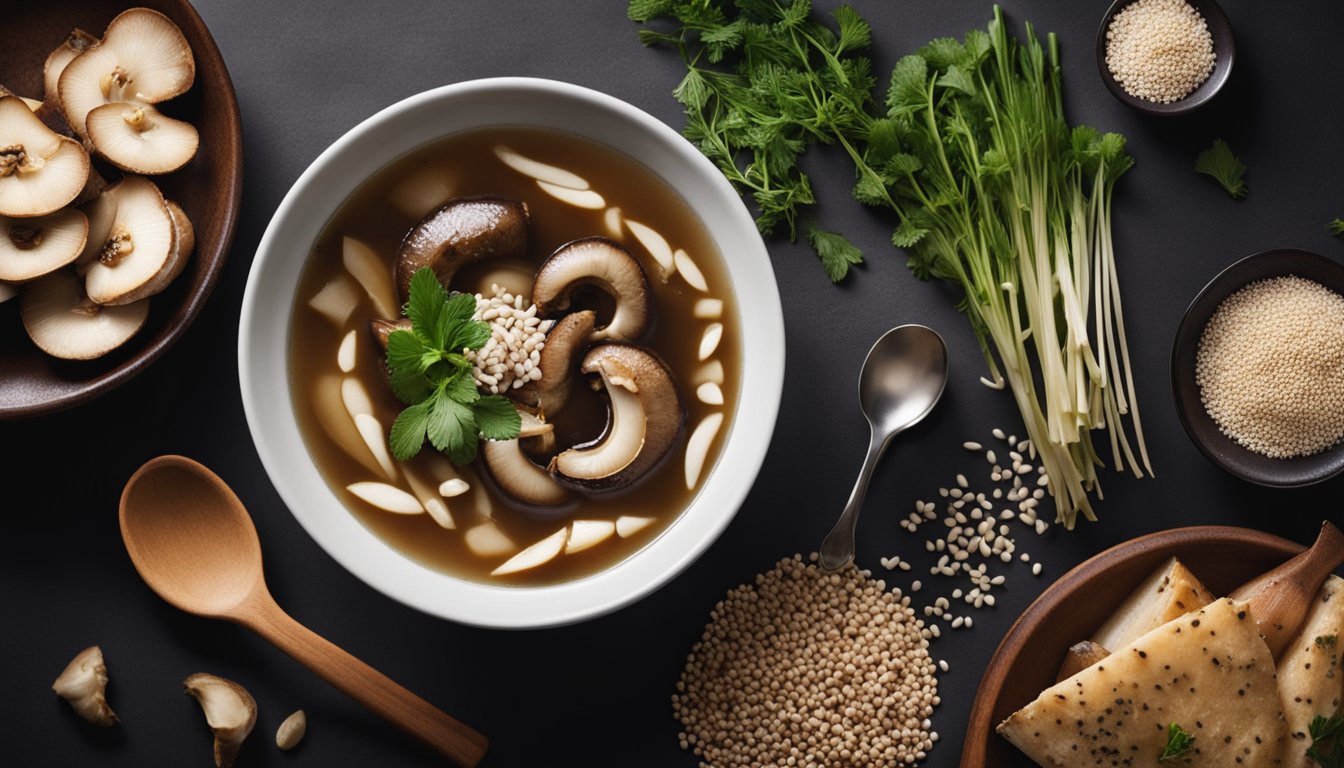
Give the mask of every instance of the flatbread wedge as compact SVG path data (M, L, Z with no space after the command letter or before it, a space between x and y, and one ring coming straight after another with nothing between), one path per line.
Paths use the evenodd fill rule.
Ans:
M997 731L1041 766L1125 766L1131 768L1165 768L1176 765L1240 768L1278 767L1287 738L1272 658L1245 604L1222 599L1153 630L1089 668L1045 690L1030 704L999 725ZM1179 758L1160 763L1170 723L1177 723L1195 738L1191 749Z
M1286 768L1320 768L1305 753L1312 742L1308 732L1310 724L1315 716L1332 717L1344 699L1344 670L1340 669L1340 655L1344 648L1344 579L1331 575L1319 590L1300 632L1289 645L1279 662L1278 675L1285 720L1290 739L1283 764Z
M1156 570L1136 589L1090 639L1108 650L1126 646L1144 634L1170 621L1209 604L1216 598L1177 558L1173 557Z

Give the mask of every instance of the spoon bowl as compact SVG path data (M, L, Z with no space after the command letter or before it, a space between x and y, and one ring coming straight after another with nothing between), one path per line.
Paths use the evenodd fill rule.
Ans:
M254 524L237 496L208 469L190 467L182 457L164 456L148 462L132 476L125 487L120 520L122 534L134 566L152 590L169 603L188 613L210 616L234 615L259 583L263 584L261 549Z
M875 466L893 437L922 420L939 401L946 385L948 366L946 345L940 335L926 326L911 324L893 328L878 339L868 353L860 376L859 393L860 406L870 426L870 443L866 458L848 502L839 519L820 547L820 564L826 571L837 571L853 561L857 520Z
M488 743L487 739L307 628L285 613L275 602L264 583L260 544L255 527L244 505L222 479L201 464L181 456L163 456L149 461L133 474L122 492L119 514L121 533L135 568L154 592L179 609L201 616L227 619L253 630L336 687L461 766L472 768L482 759Z

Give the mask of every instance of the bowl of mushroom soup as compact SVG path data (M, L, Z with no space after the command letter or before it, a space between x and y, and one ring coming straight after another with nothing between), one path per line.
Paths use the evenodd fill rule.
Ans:
M577 86L540 79L498 78L448 85L396 103L354 127L313 162L282 201L257 251L244 296L239 346L240 379L247 420L264 467L296 519L343 566L381 592L428 613L482 627L539 627L579 621L619 608L649 593L687 567L726 528L754 481L773 431L783 380L784 344L781 308L768 254L741 199L712 164L672 129L626 102Z

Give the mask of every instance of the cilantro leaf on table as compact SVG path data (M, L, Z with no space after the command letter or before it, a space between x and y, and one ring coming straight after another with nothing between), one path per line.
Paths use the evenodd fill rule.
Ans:
M1244 198L1247 194L1248 188L1243 178L1246 168L1223 140L1219 139L1214 142L1211 148L1203 151L1198 155L1194 167L1195 171L1213 177L1226 191L1234 199Z
M389 334L386 359L391 387L397 398L408 405L394 421L389 434L391 453L402 462L417 456L426 440L458 465L470 463L476 456L479 437L501 440L516 438L520 428L520 418L507 399L497 395L481 397L464 351L480 349L491 337L490 325L473 319L477 303L472 296L458 293L450 295L430 268L422 268L413 274L404 311L413 324L410 330L396 330Z
M833 283L841 281L847 274L851 265L862 263L862 252L841 234L812 229L808 236L810 243L818 255L828 276Z
M1344 235L1344 219L1336 218L1327 224L1327 228L1330 233L1337 236Z
M1194 746L1195 737L1181 727L1178 723L1172 722L1168 728L1168 741L1163 751L1158 758L1159 762L1175 761L1186 755Z

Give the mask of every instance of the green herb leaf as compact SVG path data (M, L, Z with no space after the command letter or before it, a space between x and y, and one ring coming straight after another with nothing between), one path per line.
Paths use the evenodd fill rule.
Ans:
M1337 236L1344 235L1344 219L1336 218L1327 224L1327 228L1330 233Z
M1344 727L1344 713L1337 711L1328 718L1319 715L1313 718L1309 726L1309 734L1313 741L1306 751L1306 755L1324 768L1344 768L1344 748L1339 743L1341 732Z
M871 39L871 26L850 6L844 5L834 10L833 15L839 27L838 46L840 52L864 49L870 45Z
M416 456L426 439L456 463L465 465L475 458L479 436L473 407L481 398L464 350L479 350L492 335L489 324L472 319L477 305L473 296L447 293L432 270L424 267L413 274L405 310L413 329L390 332L386 357L390 384L397 398L408 405L394 421L388 438L394 457L403 461ZM508 424L496 419L491 426L493 435L506 435ZM516 414L512 434L500 439L516 436L519 427Z
M1168 728L1168 738L1166 746L1158 758L1159 762L1175 761L1184 756L1193 748L1195 737L1183 729L1179 724L1172 722Z
M808 234L809 241L820 258L827 274L832 282L839 282L847 275L851 265L862 263L863 259L862 252L841 234L812 229Z
M1243 178L1246 168L1234 154L1226 142L1220 139L1215 141L1210 149L1202 151L1197 157L1194 168L1196 172L1212 176L1233 199L1245 198L1248 190Z
M426 438L432 401L428 400L407 407L398 416L391 427L389 441L392 455L399 461L407 461L418 454Z
M486 395L474 403L473 408L476 423L481 433L488 440L505 440L512 439L518 435L521 427L521 417L511 401L501 395Z

